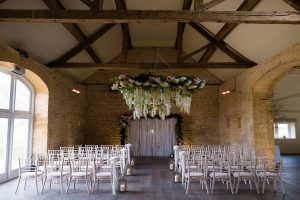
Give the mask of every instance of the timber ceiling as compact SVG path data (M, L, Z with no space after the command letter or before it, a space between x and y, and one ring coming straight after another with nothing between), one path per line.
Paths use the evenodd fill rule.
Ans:
M206 68L224 82L247 68L253 66L271 57L282 50L300 41L300 16L299 12L300 4L297 0L203 0L140 0L21 0L0 0L0 42L15 48L20 48L28 52L31 57L44 64L79 81L84 81L99 68L114 68L113 59L121 55L126 55L132 48L145 47L171 47L177 49L177 61L171 64L175 67ZM41 16L46 13L48 17L41 19L37 13L33 19L29 10L41 10ZM87 11L100 18L86 19L85 23L81 23ZM127 65L131 68L138 67L138 63L129 63L125 62L123 66ZM75 11L81 12L83 18L71 16ZM54 16L56 21L62 23L49 23L50 16ZM70 12L71 19L66 20L66 10ZM199 11L198 15L191 15L195 8ZM72 68L70 63L75 63L76 68ZM135 10L146 11L134 13ZM215 21L229 22L231 23L220 23ZM108 16L109 20L100 17ZM150 14L154 16L149 21ZM85 68L81 63L87 63ZM59 17L60 12L65 15ZM117 19L112 19L115 15ZM227 11L222 13L218 11Z

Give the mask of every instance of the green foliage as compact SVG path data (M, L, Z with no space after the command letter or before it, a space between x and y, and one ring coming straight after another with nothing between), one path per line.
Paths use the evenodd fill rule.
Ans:
M126 133L126 127L121 127L120 132L120 143L121 145L125 145Z

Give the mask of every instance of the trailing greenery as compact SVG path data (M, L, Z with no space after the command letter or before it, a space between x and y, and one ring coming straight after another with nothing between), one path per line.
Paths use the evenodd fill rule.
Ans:
M126 133L126 127L121 127L120 132L120 143L121 145L125 145Z
M120 123L121 126L120 131L120 143L121 145L125 145L126 133L126 127L130 125L130 120L132 119L132 115L127 114L123 114L122 116L121 114ZM168 118L176 118L177 120L175 127L175 132L176 136L177 144L183 144L183 133L181 123L182 125L182 119L181 115L176 114L172 114L168 116L165 117ZM157 118L160 119L160 117L159 116L153 116L155 117L150 117L148 118L153 119Z

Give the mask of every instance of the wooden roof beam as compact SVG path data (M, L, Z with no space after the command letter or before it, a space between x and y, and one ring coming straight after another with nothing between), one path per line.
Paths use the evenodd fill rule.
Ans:
M300 1L298 0L284 0L284 1L295 9L299 11L300 11Z
M75 47L62 56L56 60L48 64L50 66L58 64L62 64L66 62L73 57L83 50L89 47L90 45L116 25L117 24L107 24L101 28L84 42L79 44Z
M129 27L128 23L122 23L121 25L123 33L123 51L127 51L127 49L131 49L132 48L132 44L130 34ZM127 10L127 6L126 5L125 0L115 0L116 8L118 10Z
M85 10L28 10L0 9L0 22L29 23L122 23L145 22L186 22L186 23L195 21L198 22L208 22L231 23L242 23L265 24L300 24L300 12L258 11L204 11L206 12L198 11L176 10L105 10L95 13Z
M239 24L227 23L218 31L218 32L215 37L217 41L221 41ZM239 7L237 10L238 11L249 11L253 9L259 2L261 0L245 0ZM200 60L200 62L207 62L211 57L217 49L217 45L213 45L209 47L202 56Z
M224 1L226 0L212 0L206 3L203 3L203 0L195 0L194 3L195 10L206 10L211 8L223 2Z
M87 39L83 32L80 29L76 24L70 24L65 23L61 24L80 42L80 43L84 43ZM61 3L57 0L43 0L43 1L49 9L60 10L65 10L65 9ZM97 63L101 63L101 61L100 59L95 52L91 47L87 47L86 50L90 57Z
M183 55L182 57L183 50L183 35L186 24L181 22L180 21L177 25L177 33L176 37L175 48L177 48L177 63L179 63L183 62ZM192 2L192 0L184 0L182 8L182 10L190 10Z
M251 64L252 66L256 65L256 63L248 59L241 54L239 53L223 41L217 41L214 35L202 25L199 23L189 23L189 25L195 29L195 30L201 34L211 42L215 48L219 48L223 51L233 59L238 62L242 62ZM202 62L203 64L203 61Z
M71 63L57 64L50 66L53 68L81 68L108 69L171 69L169 68L176 69L187 69L208 68L249 68L253 66L248 63L247 63L225 62L213 62L209 63L180 63L182 64L174 63L168 63L168 66L164 63Z

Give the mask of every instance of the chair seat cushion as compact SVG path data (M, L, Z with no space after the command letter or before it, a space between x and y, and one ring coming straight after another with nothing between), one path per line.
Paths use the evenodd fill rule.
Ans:
M98 172L96 175L97 177L106 176L111 176L111 172L103 171L102 172Z
M24 178L34 178L35 176L35 172L25 172L21 174L21 177ZM41 172L37 172L37 176L39 176L43 174Z
M185 177L190 177L188 176L193 177L200 177L204 176L204 174L200 172L191 172L189 173L185 173Z
M241 177L253 177L253 174L249 172L240 172L240 176ZM233 173L234 178L235 177L238 177L239 175L239 173L237 172Z
M51 172L47 174L47 176L52 177L60 177L62 173L62 177L63 176L68 175L68 172L64 172L64 170L61 174L61 172L57 171L59 172Z
M78 172L73 172L72 175L74 177L82 177L86 176L86 172L85 171L82 171ZM87 173L87 175L91 175L92 174L89 170Z
M275 177L273 178L278 177L280 176L276 173L272 172L266 172L266 177ZM265 173L264 172L260 172L259 174L258 172L258 176L263 177L265 176Z
M215 175L216 178L228 178L229 176L229 174L224 172L225 173L221 172L216 172ZM210 173L210 175L209 175L211 178L214 177L214 173Z

